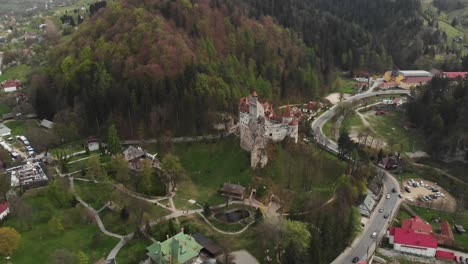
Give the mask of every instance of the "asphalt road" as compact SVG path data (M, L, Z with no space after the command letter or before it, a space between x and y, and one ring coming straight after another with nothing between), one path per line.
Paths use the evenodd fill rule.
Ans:
M397 211L402 199L398 197L400 190L399 184L395 177L386 171L376 167L379 173L383 173L385 176L383 181L384 185L383 195L366 225L359 236L353 242L351 246L345 249L331 264L352 263L352 258L357 257L361 260L367 260L372 255L381 239L383 238L388 227L389 221L393 218ZM336 113L337 104L315 119L312 124L312 128L315 133L317 142L323 144L327 149L336 154L338 153L338 147L336 143L325 136L322 131L323 125L333 117ZM409 90L390 90L374 92L372 90L355 95L346 99L345 102L351 102L368 97L372 97L377 95L400 94L409 94ZM377 236L373 239L371 236L373 232L377 232ZM388 219L383 218L386 213L390 215ZM383 213L378 212L379 208L384 208ZM393 188L397 189L395 193L391 192ZM386 198L386 194L390 194L390 199ZM372 88L376 87L378 83L376 83Z

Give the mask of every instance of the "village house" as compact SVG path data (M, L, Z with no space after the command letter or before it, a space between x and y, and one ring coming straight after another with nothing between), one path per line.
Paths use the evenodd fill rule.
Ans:
M48 181L48 177L42 164L38 162L28 162L22 165L10 168L6 170L8 175L10 175L11 179L11 187L18 187L31 188L46 185Z
M433 237L438 240L438 244L442 245L453 246L454 244L454 235L452 229L450 225L447 221L443 221L439 226L440 226L440 234L436 233L433 233Z
M441 233L434 233L431 224L424 222L419 216L414 216L410 219L403 219L401 227L394 227L390 228L389 242L394 245L394 249L399 251L427 257L435 257L441 259L449 259L454 256L450 253L443 251L437 249L438 244L442 245L453 246L454 240L453 232L450 225L446 220L440 224Z
M46 119L43 119L40 124L41 127L45 128L50 130L53 129L54 124L55 123Z
M239 119L240 145L243 149L251 153L251 168L263 167L268 163L268 157L265 149L269 139L277 142L281 141L288 137L292 139L297 143L298 137L298 119L294 116L289 105L285 110L282 116L276 115L272 105L267 102L260 103L257 96L257 92L253 91L250 96L241 98L239 102Z
M6 81L0 84L1 88L2 88L3 92L14 92L21 89L22 88L22 84L21 81L17 80L6 80Z
M416 231L407 228L391 227L390 232L389 242L393 245L393 249L401 252L408 253L421 256L430 257L435 257L437 248L437 240L433 238L430 234L416 232Z
M200 252L203 248L191 235L185 234L182 228L181 232L180 232L172 237L167 236L166 240L162 242L157 241L150 246L146 248L148 252L147 253L150 259L151 263L156 264L190 264L195 263L198 259Z
M380 164L382 167L388 170L393 170L398 168L399 162L397 157L390 156L388 157L383 158Z
M1 203L0 204L0 220L2 220L10 213L9 206L8 202L3 202Z
M2 123L0 123L0 137L6 137L11 135L11 129L10 129Z
M222 187L221 189L220 187L219 193L223 196L230 197L228 198L243 200L245 193L246 188L238 184L226 183L224 183Z
M430 72L421 70L394 70L392 71L387 71L384 75L384 80L389 83L393 83L397 84L400 88L409 89L421 85L425 84L431 80L433 75Z
M359 204L359 208L360 214L366 217L369 217L371 214L376 205L376 201L372 192L368 189L366 195L361 197L361 201Z
M160 168L160 164L157 158L156 159L157 154L150 154L145 151L140 147L130 146L125 150L123 152L124 159L128 162L130 168L138 171L142 170L143 166L143 160L147 159L151 161L151 165L156 168Z

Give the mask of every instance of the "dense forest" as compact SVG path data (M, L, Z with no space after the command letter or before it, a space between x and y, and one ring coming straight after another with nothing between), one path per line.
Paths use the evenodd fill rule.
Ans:
M311 99L326 94L340 70L349 71L351 75L361 71L381 72L396 66L403 68L412 66L415 61L429 51L431 46L443 41L440 33L424 26L420 14L420 2L415 0L342 1L334 0L237 1L225 0L176 1L158 0L139 1L125 0L108 4L95 11L91 18L80 25L70 41L56 45L48 54L48 64L42 71L33 75L31 81L33 101L39 115L65 125L77 134L101 133L112 119L125 137L156 136L163 134L198 134L220 119L219 113L235 114L239 97L246 95L252 89L257 90L260 97L275 103L293 101L295 97Z
M297 34L274 23L272 18L266 17L256 20L247 18L239 9L222 4L205 1L133 1L129 0L109 4L81 25L70 42L57 45L48 54L48 67L32 76L31 82L33 101L39 115L67 125L79 133L90 133L107 126L108 119L113 121L125 137L135 137L143 129L145 134L178 133L190 134L197 133L211 126L211 122L215 121L217 112L235 113L239 97L249 94L250 89L256 89L262 99L278 102L287 98L302 96L311 99L323 94L320 85L321 81L316 69L319 62L314 50L306 46Z
M428 84L417 88L412 99L407 105L407 112L409 120L417 126L423 129L426 136L428 145L432 155L437 158L449 160L455 159L462 160L468 160L468 79L459 79L455 81L446 78L438 77L434 77Z
M256 17L271 15L284 25L302 33L305 43L311 47L315 47L321 59L321 70L326 75L335 66L353 71L363 69L373 72L381 72L391 68L394 64L400 68L409 68L413 66L416 59L423 55L432 45L439 44L442 40L436 30L424 26L423 19L420 14L421 10L420 1L414 0L397 0L393 1L385 0L370 1L364 0L314 0L310 1L296 0L272 0L266 1L258 0L244 2L251 14Z

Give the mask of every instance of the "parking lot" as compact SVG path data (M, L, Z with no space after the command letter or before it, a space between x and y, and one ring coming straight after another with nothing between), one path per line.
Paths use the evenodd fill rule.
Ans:
M456 202L454 198L447 192L435 183L427 181L420 179L405 179L401 184L402 193L406 202L417 206L431 208L445 211L454 212L456 209ZM409 190L410 192L406 191Z

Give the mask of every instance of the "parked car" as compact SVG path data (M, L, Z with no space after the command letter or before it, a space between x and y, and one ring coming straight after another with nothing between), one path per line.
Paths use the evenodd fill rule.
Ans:
M353 263L357 263L359 260L359 258L358 257L354 257L352 261Z
M396 188L393 188L392 191L394 193L396 193Z
M386 213L384 216L385 220L386 219L389 217L389 213Z
M390 194L387 194L386 199L389 199L390 198Z
M398 198L403 198L403 195L401 194L397 195L400 197Z
M371 236L373 238L375 238L377 236L377 232L373 232Z
M382 209L381 207L378 211L381 213L384 211L383 207Z
M405 190L406 192L411 193L411 189L408 187L406 187Z

